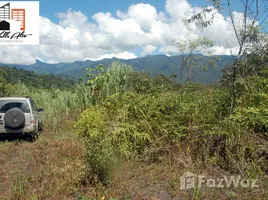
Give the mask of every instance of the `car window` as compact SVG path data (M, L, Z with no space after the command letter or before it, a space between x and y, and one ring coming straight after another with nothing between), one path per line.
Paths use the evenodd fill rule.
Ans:
M18 108L22 110L25 113L30 113L30 110L29 105L27 101L28 100L0 100L0 111L1 113L5 113L10 109L14 108Z
M33 110L34 111L38 111L38 109L35 103L32 99L30 99L30 103Z

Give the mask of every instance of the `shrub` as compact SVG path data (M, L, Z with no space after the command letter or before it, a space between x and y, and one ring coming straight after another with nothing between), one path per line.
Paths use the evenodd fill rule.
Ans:
M209 96L204 96L203 92L195 92L182 96L178 93L159 93L155 94L119 93L115 94L106 99L103 105L93 106L83 112L80 116L76 124L77 134L82 137L85 143L87 152L87 164L90 171L97 175L101 181L109 179L111 169L122 159L128 159L136 157L142 157L149 161L156 161L167 153L168 147L177 143L183 138L190 134L202 134L208 132L215 123L217 123L216 114L217 110L215 108L218 102ZM216 91L210 95L218 95L220 91Z
M240 95L237 101L237 107L234 113L230 118L234 120L255 131L261 133L267 133L268 127L268 80L266 77L258 76L252 76L240 81Z
M110 173L114 166L118 165L121 158L130 158L135 150L133 147L134 142L138 146L144 142L148 139L146 134L141 133L137 132L136 127L130 125L126 123L122 123L118 124L114 121L109 121L109 117L105 114L107 110L104 108L92 107L83 112L80 117L75 126L77 130L78 135L82 137L87 149L87 154L86 154L88 170L93 174L97 175L99 179L103 182L107 182L109 179L111 173Z

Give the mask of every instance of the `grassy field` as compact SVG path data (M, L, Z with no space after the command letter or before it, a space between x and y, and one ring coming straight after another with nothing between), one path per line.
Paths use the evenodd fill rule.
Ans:
M37 141L33 142L21 141L5 141L2 139L0 143L0 199L12 200L49 199L81 199L85 200L94 199L142 199L146 200L159 199L159 200L166 199L231 199L268 199L267 177L259 181L259 188L232 188L219 189L205 187L199 190L194 190L184 191L180 190L180 176L187 171L196 172L200 171L190 161L189 155L180 149L175 161L168 157L157 163L147 164L138 160L133 160L118 164L117 168L113 173L112 182L105 186L99 183L90 184L85 181L85 149L83 144L73 133L67 132L44 132ZM202 169L202 174L214 177L221 175L229 175L218 168Z

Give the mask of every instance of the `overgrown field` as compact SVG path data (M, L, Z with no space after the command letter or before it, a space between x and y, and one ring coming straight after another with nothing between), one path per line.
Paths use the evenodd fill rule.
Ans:
M267 133L268 125L268 77L265 71L257 76L252 75L242 79L237 86L236 108L232 111L231 98L229 88L226 84L217 85L179 84L173 81L171 77L166 77L161 75L151 78L148 74L135 72L128 66L117 63L113 63L107 70L102 65L94 69L89 69L88 79L79 83L74 91L55 89L38 89L21 84L16 86L17 90L12 94L17 96L30 95L40 107L44 107L44 115L45 131L38 140L32 143L15 141L1 142L0 147L0 176L1 180L0 191L1 199L141 199L268 199L268 137ZM181 190L181 177L185 172L189 172L215 179L225 176L241 176L241 179L258 179L258 187L225 187L221 188L209 187L205 183L200 187L187 190Z

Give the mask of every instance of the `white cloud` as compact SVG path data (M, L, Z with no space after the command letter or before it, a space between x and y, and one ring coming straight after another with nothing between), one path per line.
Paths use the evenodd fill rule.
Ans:
M123 53L113 54L105 54L101 56L96 59L94 58L88 58L84 60L93 60L93 61L97 60L108 59L115 58L127 60L130 59L134 59L138 57L134 54L129 52L121 52Z
M176 42L180 39L184 40L195 39L199 36L205 36L215 41L216 46L215 54L230 54L229 47L235 47L237 42L229 19L218 13L215 14L214 24L205 29L201 30L194 26L189 30L185 26L182 20L191 15L201 10L201 7L194 7L186 0L166 0L165 12L158 12L153 5L140 3L132 5L125 11L118 10L115 17L110 12L105 13L101 12L95 14L89 18L80 11L74 11L70 9L64 13L58 13L59 23L55 24L47 18L40 16L40 46L9 46L4 48L0 48L0 63L25 64L30 64L34 63L36 58L41 58L51 63L62 62L70 62L78 60L84 60L89 58L93 60L114 57L128 59L138 57L133 52L141 51L141 55L145 55L161 51L164 55L170 52L178 52ZM234 16L236 24L240 23L242 14L235 11Z
M186 15L190 16L194 11L192 7L188 2L187 0L167 0L166 3L166 11L173 17L177 20L178 19L182 19L186 17Z
M152 28L153 24L153 23L157 18L157 13L156 8L148 4L146 4L140 3L142 4L131 5L128 9L127 13L124 13L120 11L117 12L117 14L120 18L125 19L132 19L136 21L139 25L142 30L146 32L151 30L150 29Z
M168 45L160 48L160 52L171 53L179 53L179 50L176 46L172 45Z
M143 48L143 53L141 54L145 55L152 54L157 48L157 47L152 45L148 45L144 47Z
M232 47L228 48L223 46L218 46L214 47L214 54L217 55L236 55L238 52L238 47Z
M0 48L0 63L9 64L20 64L27 65L35 63L35 58L39 56L38 55L37 48L32 47L32 48L27 47L15 46L5 46L4 48Z

